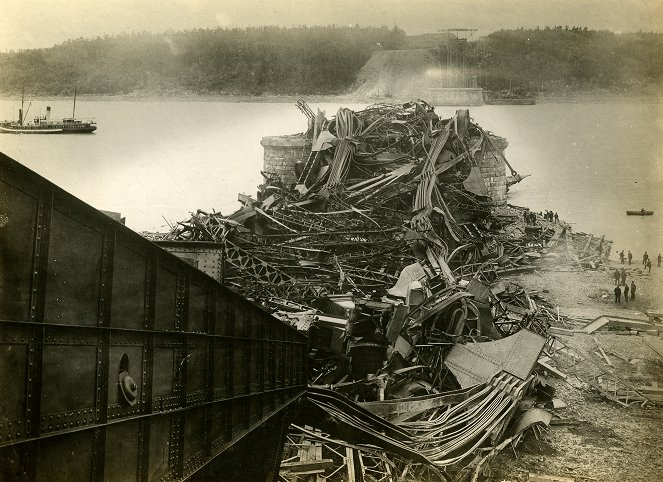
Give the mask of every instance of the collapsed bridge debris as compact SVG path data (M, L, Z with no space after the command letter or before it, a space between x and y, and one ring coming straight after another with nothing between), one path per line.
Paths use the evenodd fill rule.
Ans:
M329 475L343 469L352 481L359 472L363 454L383 476L443 481L486 446L498 446L533 380L532 372L543 347L550 344L549 326L556 320L553 307L514 284L500 281L501 275L562 265L580 269L597 267L609 256L611 241L573 233L569 224L553 222L524 208L506 205L506 185L524 179L507 162L502 152L507 142L478 126L464 109L447 119L440 118L429 104L419 100L400 105L378 104L356 112L341 107L331 120L300 101L298 106L308 119L307 132L293 137L301 147L301 156L290 163L280 160L277 169L266 169L257 197L238 195L242 207L230 215L200 210L172 226L168 233L143 233L146 237L189 259L233 289L271 310L276 316L309 335L309 409L290 440L325 446L329 457L311 460L308 453L286 451L284 470L293 481L301 471ZM489 360L479 372L471 369L473 357Z

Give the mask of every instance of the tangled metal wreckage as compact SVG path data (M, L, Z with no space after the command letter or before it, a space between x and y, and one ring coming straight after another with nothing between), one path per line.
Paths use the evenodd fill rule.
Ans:
M496 145L498 138L477 125L463 109L447 120L438 117L431 106L420 100L402 105L376 105L357 112L342 107L331 120L300 101L298 106L308 119L303 157L293 166L298 182L288 185L277 175L267 173L256 199L240 194L241 209L230 215L199 211L164 233L142 234L192 262L309 336L309 389L284 450L280 476L289 480L447 480L479 477L498 450L516 443L528 429L535 431L550 421L551 415L524 402L541 387L534 368L544 352L550 367L561 348L548 328L560 315L537 295L500 279L502 275L535 270L547 264L595 269L609 254L611 241L571 232L569 225L525 216L526 209L501 203L499 207L489 195L481 171L482 158L510 168L509 183L521 180Z

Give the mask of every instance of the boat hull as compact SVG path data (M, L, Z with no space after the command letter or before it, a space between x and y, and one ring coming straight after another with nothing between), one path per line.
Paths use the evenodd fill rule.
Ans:
M33 134L53 134L62 133L62 129L16 129L4 127L0 126L0 132L5 133Z
M646 211L640 210L642 211L626 211L626 214L629 215L648 216L652 215L655 213L652 211Z
M84 124L86 125L72 126L62 126L58 125L48 126L34 126L30 125L18 126L0 126L0 132L4 133L23 134L69 134L92 133L97 129L97 126L92 124Z

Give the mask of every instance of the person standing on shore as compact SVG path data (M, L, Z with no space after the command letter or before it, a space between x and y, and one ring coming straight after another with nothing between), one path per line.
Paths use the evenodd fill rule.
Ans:
M647 268L649 273L651 273L651 265L652 267L651 259L648 259L646 264L646 268Z
M634 282L635 281L631 281L630 291L631 295L631 301L633 301L635 300L636 286Z
M662 258L660 252L657 258L657 263L658 267L661 267L661 262Z
M628 254L628 264L631 265L632 263L632 254L629 249Z
M556 225L559 221L559 217L557 212L555 212L554 215L554 222Z
M615 281L615 285L617 286L619 285L620 277L620 273L618 269L615 269L614 273L613 271L613 277Z
M620 283L621 285L625 285L626 283L626 273L624 268L621 268L620 279Z
M615 303L617 304L621 304L621 289L619 285L617 285L614 289L615 299Z
M649 257L647 251L645 251L645 253L643 255L643 259L642 263L646 268L647 261Z
M621 265L625 264L625 257L623 249L619 254Z
M627 303L628 303L629 295L629 285L625 283L624 286L623 293L624 291L624 302Z

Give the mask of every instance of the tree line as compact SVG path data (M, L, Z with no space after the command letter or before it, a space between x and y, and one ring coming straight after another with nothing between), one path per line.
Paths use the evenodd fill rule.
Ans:
M24 90L32 95L63 95L76 90L89 94L125 94L135 92L249 95L260 94L329 94L341 92L351 85L357 73L376 49L396 49L404 47L406 33L397 27L390 28L329 26L303 26L294 28L264 27L237 29L202 29L159 34L141 33L71 40L47 49L25 50L0 54L0 91L15 93Z
M301 26L292 28L262 27L239 29L203 29L156 34L142 33L69 40L50 48L0 53L0 92L13 95L24 91L32 95L70 95L74 89L87 94L127 94L137 92L157 94L224 94L228 95L295 94L336 94L350 91L360 69L377 49L408 49L406 32L398 27ZM462 50L460 57L469 74L476 77L480 86L493 90L512 88L533 91L548 91L605 89L611 91L635 91L645 86L659 87L663 79L663 35L645 32L621 34L584 28L559 26L533 29L501 30L471 42L457 42L453 48ZM447 40L436 50L443 67L448 61L449 44Z
M464 57L468 67L478 76L479 84L489 90L514 89L557 92L568 90L603 90L615 92L633 92L646 87L659 87L663 81L663 34L642 32L620 34L608 31L597 31L579 27L556 27L528 29L500 30L465 46ZM447 46L442 44L438 53L446 60Z

